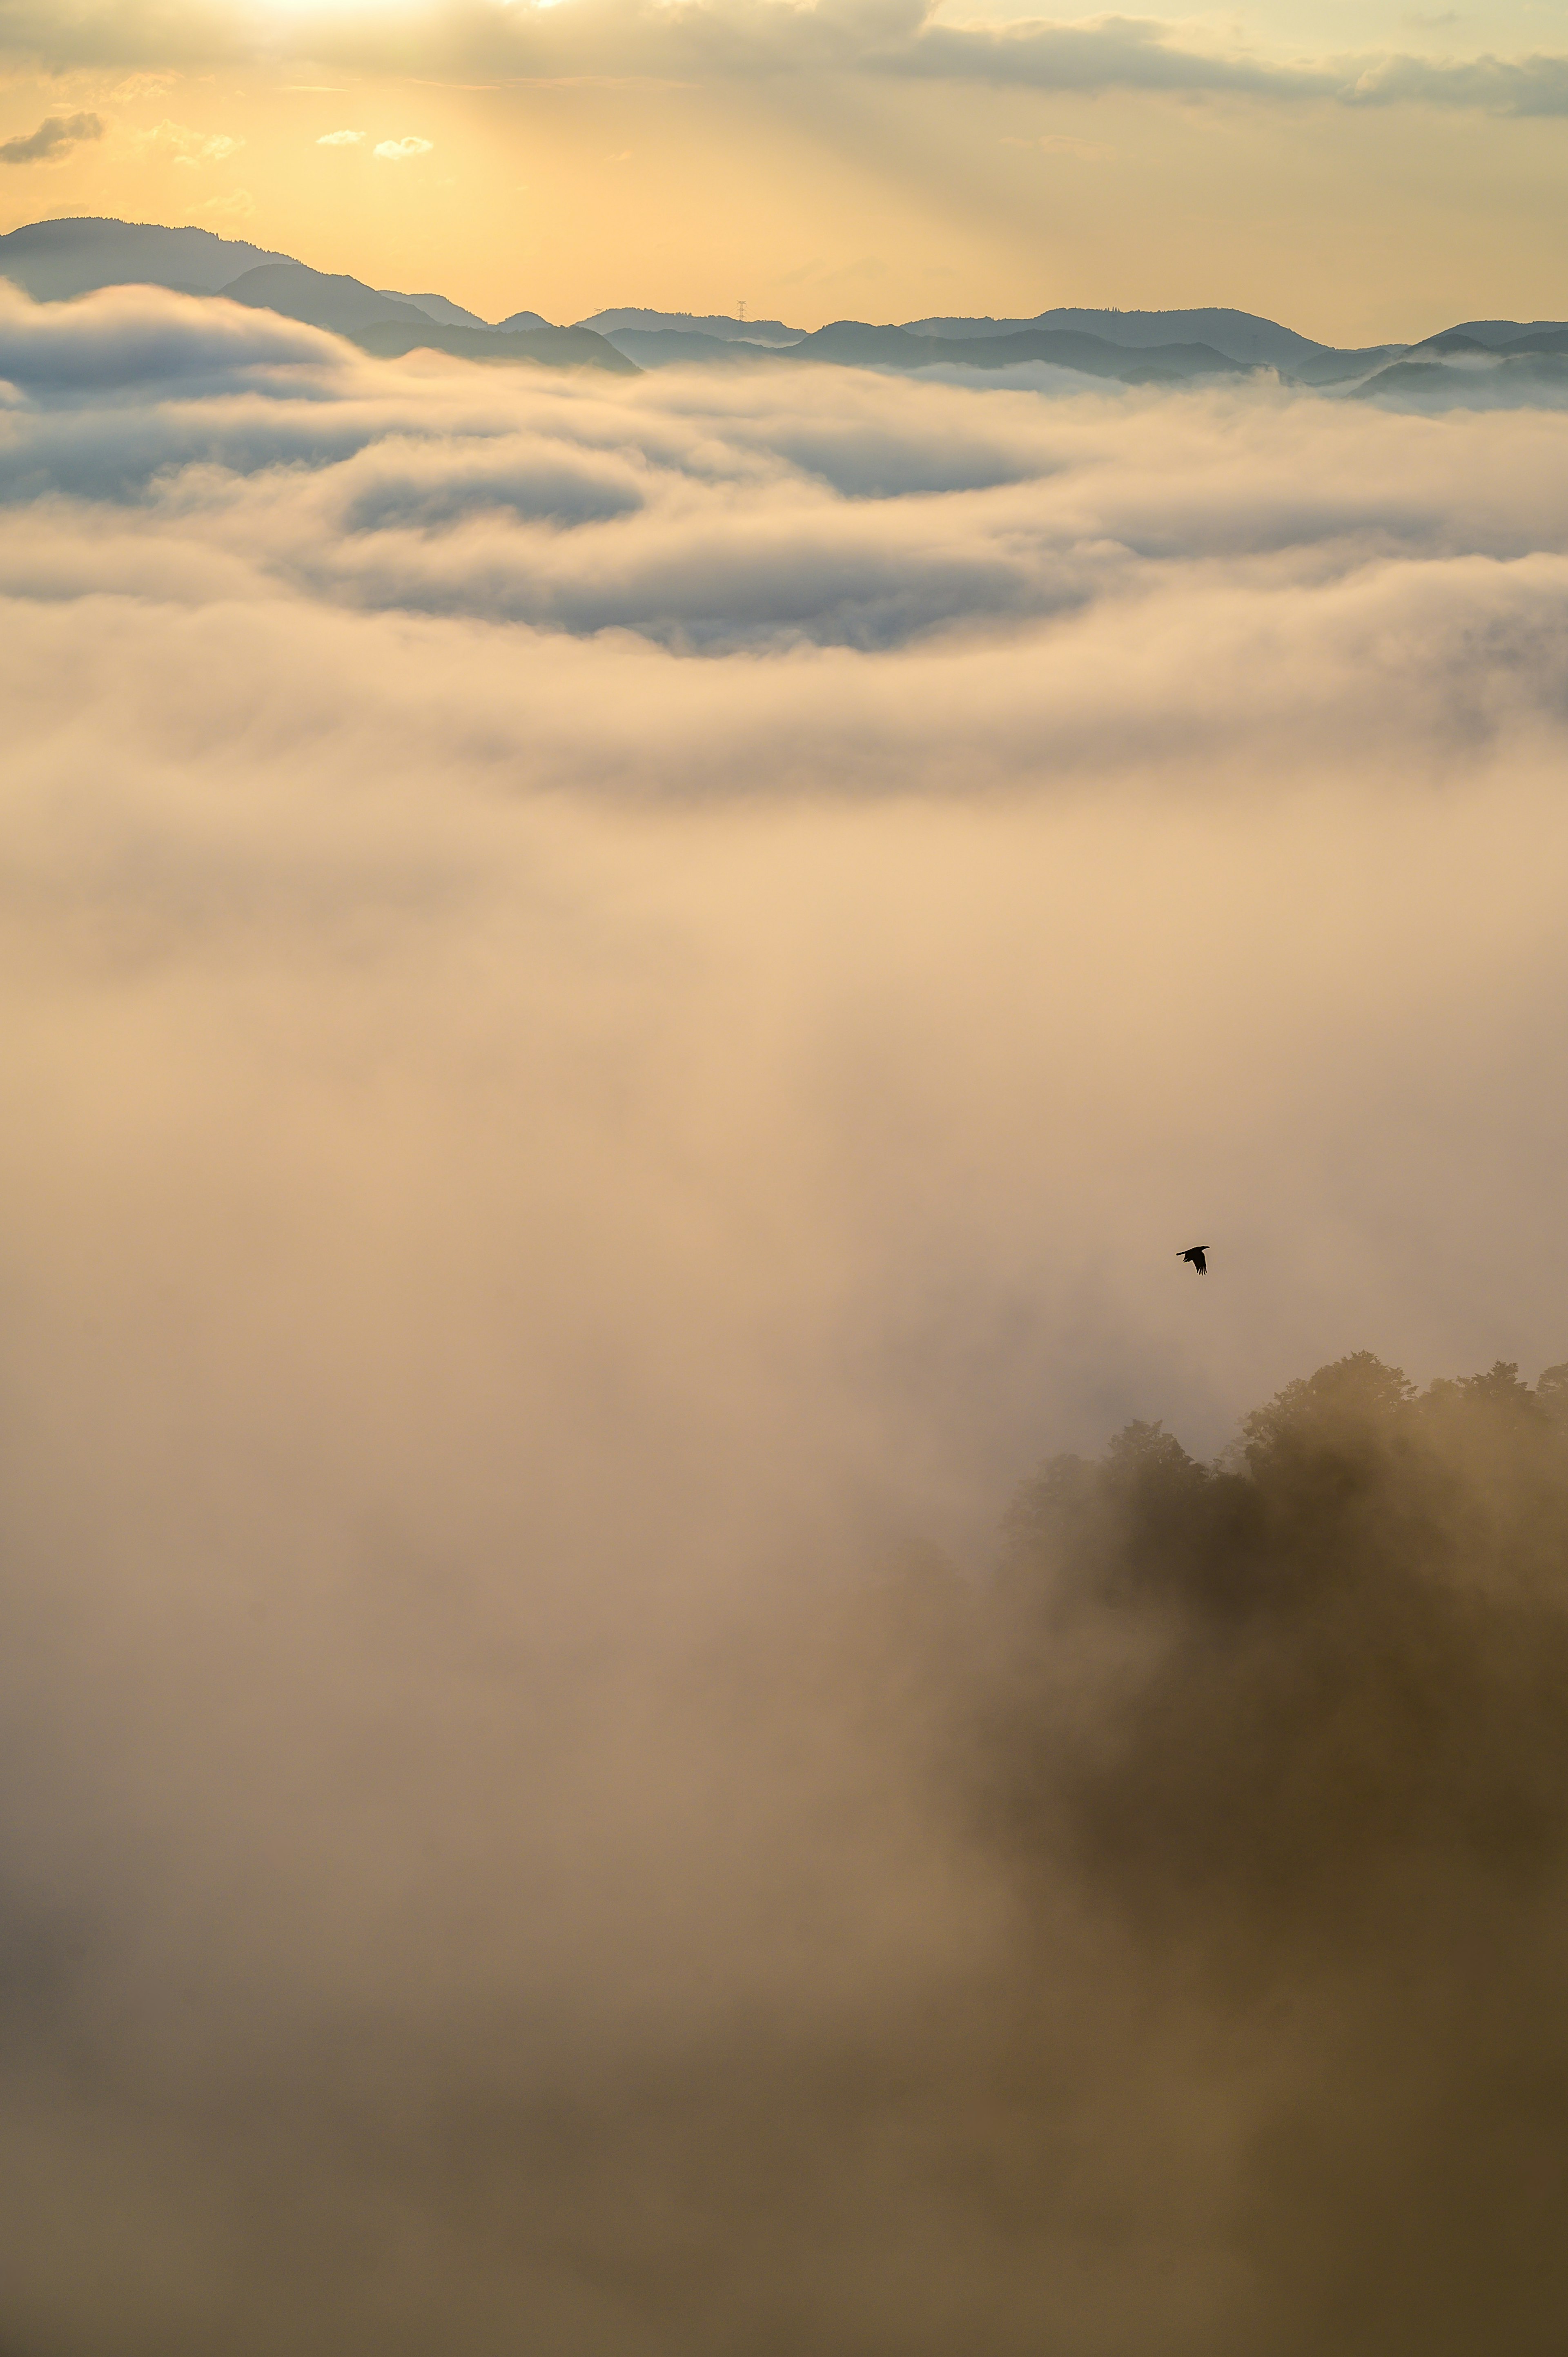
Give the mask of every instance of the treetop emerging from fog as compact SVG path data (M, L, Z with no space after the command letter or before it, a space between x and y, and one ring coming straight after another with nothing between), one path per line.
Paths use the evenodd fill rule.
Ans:
M1160 1936L1201 1939L1217 1971L1254 1980L1346 1969L1390 1975L1424 1941L1440 1960L1477 1904L1499 1910L1495 1970L1512 1979L1513 1910L1540 1904L1558 1924L1568 1847L1568 1363L1549 1368L1531 1389L1510 1363L1423 1390L1363 1351L1296 1381L1243 1420L1240 1446L1216 1467L1196 1463L1157 1423L1130 1425L1097 1460L1058 1456L1022 1490L1009 1514L996 1602L1016 1666L992 1796L1013 1839L1029 1842L1028 1823L1061 1824L1099 1884ZM1058 1705L1060 1660L1101 1654L1116 1627L1138 1641L1089 1725Z
M1473 1577L1481 1552L1498 1577L1526 1582L1568 1560L1568 1363L1548 1367L1532 1390L1511 1362L1461 1380L1436 1379L1424 1391L1365 1351L1296 1380L1242 1420L1240 1439L1213 1465L1194 1460L1161 1423L1131 1423L1096 1460L1058 1455L1020 1491L1007 1515L1007 1580L1021 1579L1031 1566L1067 1574L1069 1594L1079 1579L1170 1581L1173 1598L1195 1579L1197 1601L1244 1616L1310 1598L1318 1586L1388 1577L1393 1567L1437 1579L1455 1567ZM1494 1501L1490 1520L1455 1519L1453 1484L1461 1470Z

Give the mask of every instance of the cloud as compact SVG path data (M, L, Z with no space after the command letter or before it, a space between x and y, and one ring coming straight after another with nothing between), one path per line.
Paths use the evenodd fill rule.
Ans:
M330 146L344 146L361 144L367 135L361 131L344 129L323 135L317 140L316 145Z
M403 161L431 152L434 143L414 135L409 135L398 140L388 140L377 144L373 150L375 156L391 161Z
M1206 1452L1292 1376L1365 1346L1427 1377L1566 1357L1560 1294L1568 415L1541 407L1421 418L1271 387L1112 395L1058 375L1001 390L826 370L614 378L370 361L328 335L241 307L125 288L48 307L0 296L0 680L6 726L0 1609L0 2083L13 2338L77 2357L113 2348L553 2350L1184 2357L1553 2346L1563 2311L1557 2213L1537 2195L1561 2134L1556 1557L1517 1558L1541 1467L1473 1449L1329 1458L1333 1525L1292 1517L1289 1451L1266 1525L1187 1523L1179 1465L1124 1557L1114 1467L1073 1599L1015 1581L1016 1621L989 1621L998 1515L1041 1458L1156 1416ZM1216 1247L1201 1285L1174 1257L1198 1234Z
M807 644L891 649L974 625L1119 613L1183 569L1191 607L1289 577L1318 618L1333 610L1325 566L1348 601L1405 593L1448 546L1455 511L1490 537L1516 596L1529 603L1539 503L1521 485L1501 518L1451 481L1451 450L1364 408L1293 401L1272 387L1197 396L1189 410L1139 394L1084 406L1085 381L1036 364L994 398L848 373L767 372L734 392L711 375L603 386L550 375L498 387L467 371L371 372L377 403L279 397L265 414L204 419L203 449L235 473L209 520L191 511L180 541L223 540L237 558L333 603L588 635L613 629L663 645L766 651ZM51 481L67 495L112 462L116 479L146 484L181 467L184 419L152 410L133 436L124 416L70 427ZM43 388L59 354L110 350L142 314L128 296L122 309L70 313L70 337L50 311L12 313L7 374ZM1273 476L1254 486L1242 457L1208 491L1208 455L1186 477L1168 458L1174 417L1208 420L1194 447L1234 419L1296 459L1305 480L1328 486L1305 500ZM272 320L234 329L235 367L307 361L335 371L362 367L343 344ZM150 317L148 345L172 371L188 339L203 373L215 365L220 342L200 306ZM1530 413L1495 428L1522 457L1559 431L1551 416ZM58 429L43 417L13 460L37 484ZM1159 492L1141 487L1140 436L1163 453ZM304 474L281 488L261 466L260 451ZM1416 571L1369 572L1373 549ZM1065 407L1040 402L1040 389L1075 396ZM1252 708L1241 665L1236 709ZM1358 724L1380 731L1375 698ZM1514 404L1540 401L1540 388L1524 383Z
M0 378L33 395L69 401L91 387L104 393L155 382L210 394L221 386L257 390L271 381L271 371L301 368L335 373L343 348L318 331L265 311L176 296L150 300L145 288L106 288L83 304L36 306L8 287L0 286ZM50 432L47 414L37 415L7 451L14 486L44 482L32 472L40 450L33 436ZM128 436L159 429L160 413L121 415ZM83 421L93 442L113 438L110 414ZM158 467L174 457L174 444L160 436ZM58 488L73 490L82 487L61 473Z
M1036 137L1004 135L1002 142L1004 145L1023 147L1044 153L1068 155L1079 161L1105 161L1114 158L1117 150L1106 145L1067 135L1047 135Z
M1538 55L1516 60L1487 57L1463 61L1434 60L1417 57L1393 56L1348 65L1343 97L1354 105L1425 104L1446 109L1466 109L1518 117L1554 117L1568 113L1568 57Z
M205 199L185 208L183 218L200 223L238 223L253 218L257 210L256 200L251 191L242 188L230 190L221 195Z
M674 8L655 0L567 0L561 6L512 6L508 0L470 0L470 5L392 16L330 5L288 19L293 53L355 71L403 72L416 50L423 76L461 81L474 78L768 79L827 73L978 83L1086 93L1119 91L1251 99L1273 104L1423 105L1516 115L1556 115L1568 107L1568 59L1555 54L1446 60L1383 50L1317 58L1230 45L1165 20L1108 14L1069 22L947 23L926 0L842 0L842 5L799 6L790 0L690 0ZM38 0L0 0L0 49L62 70L81 64L204 65L275 56L283 29L274 11L195 4L172 19L165 11L87 0L68 10L40 7Z
M1338 94L1336 75L1314 66L1198 48L1182 42L1166 21L1111 17L1079 24L949 25L920 12L888 25L886 37L876 38L869 11L860 70L902 76L1008 84L1078 92L1136 90L1193 94L1238 94L1278 100L1325 99Z
M81 143L102 138L105 126L96 113L81 113L69 116L52 116L45 119L33 133L0 143L0 162L18 165L63 157Z
M244 145L244 139L228 135L207 133L166 118L154 127L132 134L136 145L143 152L162 154L171 159L178 168L194 169L204 164L227 161Z

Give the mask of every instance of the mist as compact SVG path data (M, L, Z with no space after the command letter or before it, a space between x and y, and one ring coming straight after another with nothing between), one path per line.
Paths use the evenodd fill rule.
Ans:
M1544 409L1418 415L1251 386L1173 395L906 382L842 370L606 381L367 361L326 335L234 307L118 290L0 314L0 665L5 700L4 1808L0 1814L0 2163L15 2241L0 2340L31 2352L875 2352L1440 2351L1554 2349L1563 2319L1549 2189L1562 2113L1560 1767L1546 1688L1562 1652L1556 1393L1425 1395L1434 1378L1560 1362L1567 418ZM1313 1369L1354 1362L1295 1490L1242 1418ZM1037 1469L1155 1422L1098 1474Z

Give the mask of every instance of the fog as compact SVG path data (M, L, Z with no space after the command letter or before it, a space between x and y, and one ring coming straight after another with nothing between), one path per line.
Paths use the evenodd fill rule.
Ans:
M1255 1641L1227 1654L1194 1560L1235 1585L1233 1524L1102 1530L1002 1523L1043 1459L1156 1419L1204 1459L1292 1378L1369 1350L1415 1381L1561 1361L1567 417L1540 408L1422 415L1254 386L1172 396L795 371L607 379L368 360L293 322L139 289L0 312L0 661L6 712L3 1718L0 2168L15 2246L0 2331L8 2352L1381 2352L1556 2348L1564 2302L1547 2224L1561 2113L1559 1769L1540 1688L1561 1651L1555 1425L1493 1426L1351 1388L1321 1480L1373 1503L1348 1537L1263 1467L1246 1562L1365 1561L1368 1613L1262 1600ZM1444 1729L1425 1814L1391 1806L1407 1725ZM1298 1656L1307 1694L1369 1693L1340 1782L1341 1721L1286 1697ZM1283 1866L1231 1792L1290 1794Z

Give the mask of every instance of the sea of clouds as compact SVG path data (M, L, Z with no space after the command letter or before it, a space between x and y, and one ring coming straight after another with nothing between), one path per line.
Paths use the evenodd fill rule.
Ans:
M1206 1453L1289 1376L1364 1347L1417 1374L1562 1360L1568 706L1568 416L1540 408L1424 415L1254 384L1172 394L771 369L627 378L371 360L270 315L135 288L44 308L0 289L0 659L5 774L3 1788L0 1808L0 2186L16 2236L6 2348L89 2352L835 2352L1268 2351L1230 2234L1231 2120L1190 2043L1144 2052L1103 2010L1047 2248L1009 2272L1006 2165L953 2092L823 2156L823 2125L860 2062L885 2093L929 2009L1006 1948L1014 1899L930 1796L917 1708L869 1709L840 1618L882 1566L930 1544L981 1579L1008 1495L1045 1452L1158 1416ZM1046 1974L1093 1983L1068 1897ZM948 2183L957 2149L993 2189L979 2225Z

